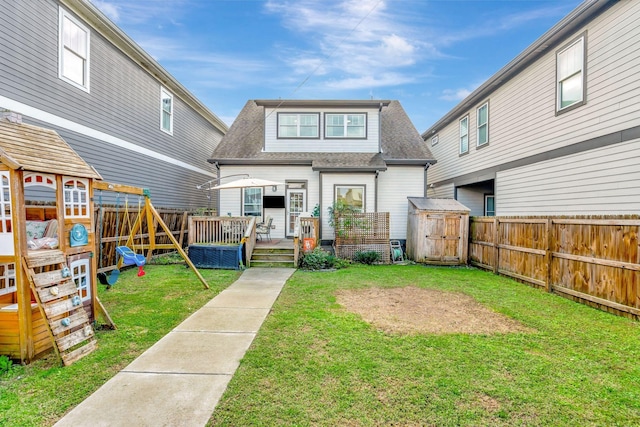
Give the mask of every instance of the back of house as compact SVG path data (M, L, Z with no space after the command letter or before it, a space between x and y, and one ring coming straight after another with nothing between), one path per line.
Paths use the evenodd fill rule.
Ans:
M21 114L21 121L54 130L107 181L149 188L156 207L205 208L209 202L206 193L196 187L216 176L207 159L226 131L227 126L92 4L86 0L35 0L2 3L0 10L0 108Z
M640 1L587 0L583 3L421 135L439 162L429 169L429 197L455 198L471 209L471 215L544 215L637 214L640 210L640 57Z

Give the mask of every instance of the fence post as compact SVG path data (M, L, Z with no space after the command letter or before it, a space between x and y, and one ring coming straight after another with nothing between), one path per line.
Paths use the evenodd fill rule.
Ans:
M547 218L546 231L546 269L547 267L545 282L546 291L551 293L552 289L551 281L552 275L552 261L553 228L553 221L551 217Z
M498 240L499 232L498 234L499 221L498 217L494 217L493 243L494 247L494 263L495 261L494 270L494 274L498 274L499 266L499 253Z

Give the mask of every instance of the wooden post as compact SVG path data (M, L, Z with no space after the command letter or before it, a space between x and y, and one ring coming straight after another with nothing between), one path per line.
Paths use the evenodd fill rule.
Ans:
M545 259L547 271L546 272L545 287L547 292L551 292L552 290L551 280L552 276L552 254L553 246L552 248L553 240L553 220L548 217L546 227L546 252Z
M496 217L494 217L493 243L494 247L494 274L498 274L499 266L499 247L498 238L499 234L498 231L499 223L499 219Z

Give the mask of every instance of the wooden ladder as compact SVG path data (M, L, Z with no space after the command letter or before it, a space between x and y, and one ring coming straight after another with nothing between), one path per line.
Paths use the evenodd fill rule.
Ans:
M54 349L64 366L68 366L95 350L97 346L94 331L68 267L65 258L64 253L58 250L45 250L41 251L30 251L28 256L22 259L22 263L42 316L46 322L53 344ZM47 267L44 272L36 273L34 268Z

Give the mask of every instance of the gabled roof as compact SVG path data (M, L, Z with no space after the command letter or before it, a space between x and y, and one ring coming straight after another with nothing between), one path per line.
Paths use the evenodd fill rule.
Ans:
M4 119L0 119L0 162L12 169L64 175L78 177L102 179L100 175L77 154L55 131L22 123L14 123Z
M463 114L472 107L487 98L492 93L525 69L535 61L547 53L584 25L602 13L608 8L620 0L586 0L577 7L516 57L465 98L456 106L423 133L422 137L426 140Z
M250 100L246 104L224 137L215 149L209 162L224 165L245 165L254 164L275 165L279 164L295 165L308 165L319 171L351 170L368 171L385 170L388 164L423 165L432 164L436 162L423 140L398 101L362 100ZM367 107L380 108L381 153L361 153L345 152L337 153L315 152L264 152L265 118L265 107L283 107L281 106L306 108L351 107Z

